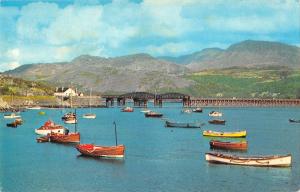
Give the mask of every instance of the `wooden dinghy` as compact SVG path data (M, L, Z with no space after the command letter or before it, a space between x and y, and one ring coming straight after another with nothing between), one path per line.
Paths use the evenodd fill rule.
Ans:
M246 137L246 131L244 130L245 131L229 132L218 132L209 130L205 130L204 132L203 130L203 136L218 137L226 137L235 138L242 137Z
M164 115L161 113L159 113L151 111L152 112L145 113L145 117L149 117L158 118L162 117Z
M116 124L114 121L115 135L115 146L102 146L91 144L80 144L76 145L76 148L82 155L94 157L111 158L123 158L124 156L125 150L125 146L123 145L118 145L117 132Z
M210 143L210 147L215 149L219 149L236 150L247 150L248 146L248 145L247 141L233 142L228 142L227 140L227 142L215 140L211 140Z
M76 147L77 150L83 155L95 157L99 157L114 158L122 158L124 157L125 147L124 145L110 146L100 146L92 144L78 144Z
M166 121L165 124L166 127L171 127L186 128L199 128L201 127L201 123L186 123L174 122Z
M290 154L286 155L282 155L264 156L238 156L225 154L217 153L206 153L205 155L206 161L210 162L211 163L230 164L235 165L254 166L269 167L287 167L291 166L291 164L292 158Z
M215 119L213 120L207 121L211 124L216 124L221 125L225 125L226 120L225 122L225 120Z

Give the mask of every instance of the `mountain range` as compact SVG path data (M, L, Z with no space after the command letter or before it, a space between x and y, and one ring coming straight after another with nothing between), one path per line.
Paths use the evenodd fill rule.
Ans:
M157 90L164 91L187 88L195 85L196 81L185 77L189 74L208 69L219 69L233 67L241 67L245 68L254 67L283 66L281 67L295 69L300 68L300 48L298 47L277 42L257 41L247 40L230 46L226 49L212 48L208 48L192 54L178 57L159 57L155 58L148 54L137 54L111 58L105 58L96 56L82 55L69 62L31 64L23 65L13 70L4 72L16 77L20 77L28 80L43 81L50 82L55 85L60 86L68 86L72 85L85 90L92 88L96 91L103 92L153 91Z

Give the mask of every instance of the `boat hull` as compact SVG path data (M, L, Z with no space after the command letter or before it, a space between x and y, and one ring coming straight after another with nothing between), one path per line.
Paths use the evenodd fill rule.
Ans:
M63 123L70 124L74 124L78 121L75 119L67 119L63 121L65 122Z
M240 156L236 156L218 153L206 153L205 155L206 161L210 162L211 163L228 164L235 165L252 166L269 167L287 167L291 166L291 163L292 159L291 155L277 156L256 156L258 157L252 156L246 157Z
M113 158L123 158L124 156L125 151L125 147L124 145L112 146L99 146L91 144L78 144L76 147L76 148L82 155L94 157Z
M203 131L203 136L216 137L226 137L233 138L246 137L246 131L230 132L218 132L207 130L208 131Z
M200 123L179 123L166 121L165 126L167 127L171 127L186 128L200 128Z
M218 149L235 150L247 150L248 146L248 143L244 141L240 142L224 142L216 140L211 140L210 143L210 147L214 149Z
M79 143L80 141L80 133L69 133L67 134L51 134L49 135L49 139L51 142L60 143Z

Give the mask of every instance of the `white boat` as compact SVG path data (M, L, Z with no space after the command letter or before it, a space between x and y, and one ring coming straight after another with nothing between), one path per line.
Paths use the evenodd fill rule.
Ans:
M35 106L33 107L28 107L25 109L32 110L40 110L42 108L39 106Z
M152 111L150 110L144 109L146 110L142 110L139 112L144 113L148 113Z
M205 155L206 161L213 163L228 164L236 165L253 166L275 167L287 167L291 166L291 164L292 158L290 154L286 155L282 155L264 156L238 156L225 154L217 153L206 153Z
M211 111L209 114L209 116L218 117L222 116L223 114L220 112L215 111Z
M91 113L91 101L92 89L90 89L90 93L89 104L89 108L90 112L86 114L83 115L83 118L90 119L95 119L96 118L96 114Z
M8 119L19 118L22 116L18 115L14 114L16 113L12 113L10 114L6 114L5 113L4 118Z
M64 120L64 123L69 124L73 124L77 123L77 119L75 118L68 118Z
M96 118L96 114L90 113L86 113L88 114L84 114L83 117L83 118L90 119L95 119Z
M37 129L35 129L35 133L41 135L47 135L51 133L60 133L64 134L67 129L60 125L55 124L54 122L49 120L50 121L45 122L45 124L39 128Z
M190 109L184 109L183 108L182 113L192 113L192 110Z

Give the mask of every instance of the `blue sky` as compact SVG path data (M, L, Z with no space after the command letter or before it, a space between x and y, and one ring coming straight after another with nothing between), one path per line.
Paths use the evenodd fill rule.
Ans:
M250 39L256 40L277 41L293 45L300 46L300 4L299 0L182 0L74 0L44 0L40 1L30 0L0 0L0 71L12 69L23 64L46 62L52 62L69 61L80 55L85 54L108 57L139 53L148 53L154 56L177 56L194 52L209 47L227 48L230 44Z

